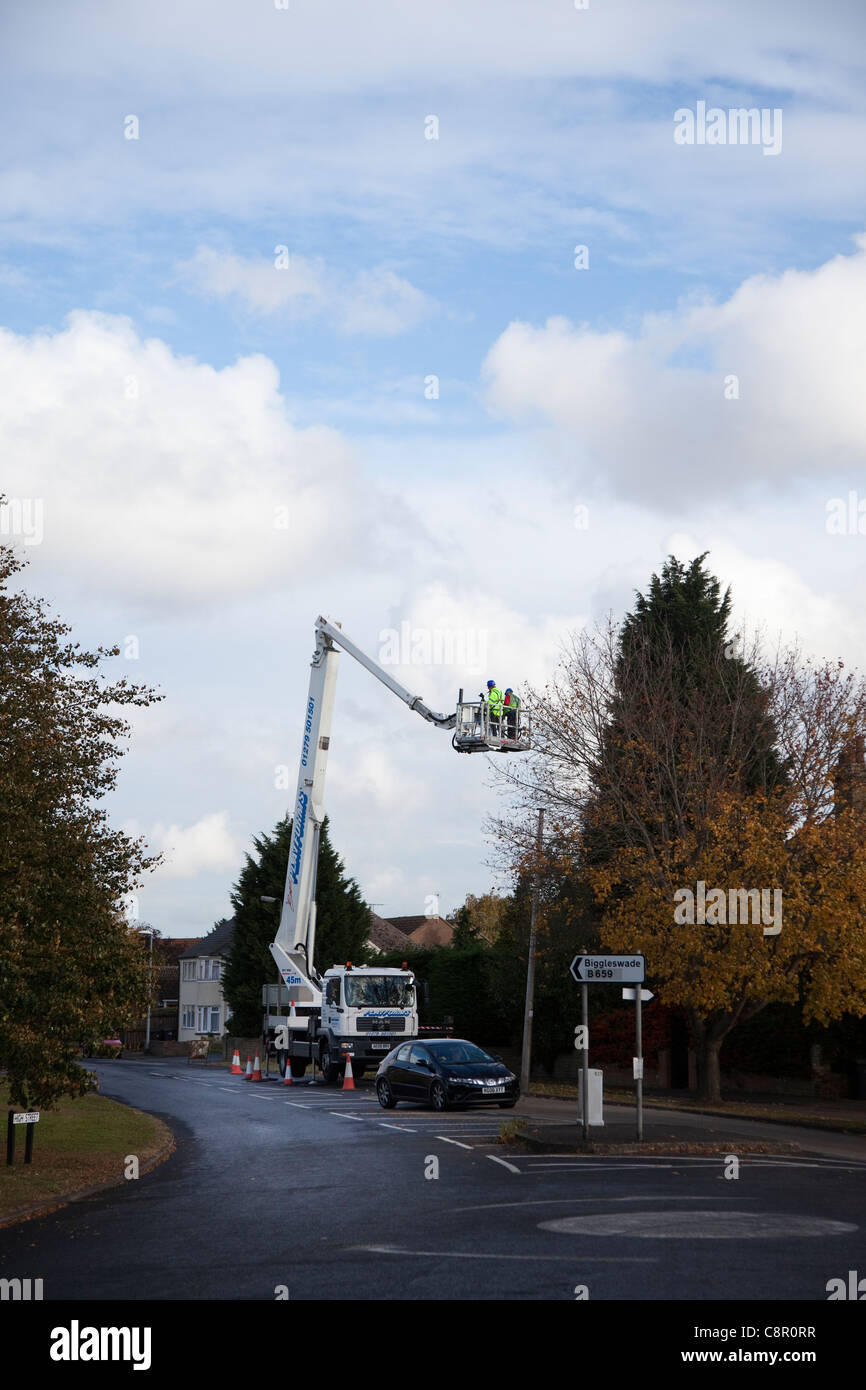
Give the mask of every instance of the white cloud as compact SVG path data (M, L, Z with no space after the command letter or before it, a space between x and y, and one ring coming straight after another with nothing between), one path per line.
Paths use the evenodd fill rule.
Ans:
M115 53L118 78L146 82L145 90L235 96L252 91L284 95L289 80L293 90L376 91L398 79L415 83L435 71L445 77L502 75L535 77L599 75L677 80L704 73L711 53L714 71L730 71L745 81L769 81L830 95L829 63L852 68L862 10L857 0L836 0L829 25L809 0L766 0L758 9L747 0L706 0L698 7L686 0L657 0L657 4L592 5L581 11L561 0L536 0L529 11L524 0L440 0L434 11L395 0L377 0L375 16L352 0L329 0L327 6L294 2L282 13L272 4L240 13L234 0L189 0L181 7L169 0L152 0L146 11L90 3L70 9L56 0L8 14L6 44L25 53L29 69L56 75L70 70L105 81L107 56Z
M200 246L193 257L177 266L182 280L204 296L232 300L250 311L266 315L279 314L296 319L319 313L327 316L347 335L394 336L411 328L435 311L434 300L385 267L362 271L352 278L329 271L320 259L311 260L278 247L273 258L246 258Z
M584 479L606 477L619 491L663 505L696 493L725 492L760 480L782 487L798 477L815 477L862 465L866 446L866 237L860 236L854 254L839 255L817 269L750 278L724 303L685 304L672 313L645 316L639 335L577 327L558 316L541 328L513 322L493 345L483 366L492 408L511 418L544 417L568 438L574 470Z
M194 824L185 827L157 822L145 833L150 853L164 852L166 862L154 872L154 882L164 879L187 879L206 872L230 872L236 869L244 850L244 843L234 837L229 827L227 810L205 816ZM130 835L137 836L142 832L136 821L127 821L123 827Z
M295 428L287 416L274 363L260 353L221 369L176 354L160 339L141 340L128 319L77 311L62 332L24 336L0 330L0 372L5 383L0 411L0 445L7 496L42 498L45 538L38 559L117 598L156 608L257 594L294 579L326 549L333 574L368 552L380 530L377 484L360 479L353 454L340 434L324 427Z
M393 746L367 731L366 736L351 738L351 757L329 759L328 782L332 792L345 810L352 810L365 816L413 814L429 800L430 789L420 777L406 769L394 755Z
M201 245L191 258L177 267L181 281L186 280L192 288L203 294L222 299L234 299L255 312L269 314L289 308L297 315L312 312L320 306L325 296L324 265L320 260L312 260L296 254L285 254L283 262L278 266L276 250L273 258L245 258Z

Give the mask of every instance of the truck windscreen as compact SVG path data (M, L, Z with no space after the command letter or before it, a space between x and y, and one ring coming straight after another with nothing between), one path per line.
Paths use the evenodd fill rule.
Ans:
M345 976L345 1000L347 1005L357 1007L397 1007L410 1008L414 1002L414 986L407 978L390 976Z

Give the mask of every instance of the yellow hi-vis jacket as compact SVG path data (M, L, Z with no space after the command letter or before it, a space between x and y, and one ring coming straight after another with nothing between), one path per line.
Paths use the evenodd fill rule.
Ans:
M491 715L496 718L500 718L503 702L503 692L496 686L488 690L487 699Z

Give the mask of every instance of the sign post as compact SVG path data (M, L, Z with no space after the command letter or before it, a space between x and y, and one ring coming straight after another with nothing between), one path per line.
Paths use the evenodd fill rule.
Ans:
M582 1120L584 1141L589 1139L589 1069L588 1065L589 1031L588 987L585 983L581 985L582 1003L582 1022L584 1029L584 1039L585 1045L582 1052L583 1100L583 1111Z
M625 1001L634 999L636 1007L636 1055L634 1059L634 1077L636 1085L637 1125L637 1139L642 1141L643 1133L642 1086L643 1082L642 1029L642 1016L641 1007L643 1002L647 1002L654 997L651 991L639 987L634 989L628 988L623 989L622 996Z
M636 1057L636 1136L638 1141L642 1141L643 1135L643 1120L642 1097L643 1075L642 1036L642 990L638 987L635 991Z
M6 1162L8 1167L14 1164L16 1126L23 1123L26 1127L25 1150L24 1163L28 1164L32 1163L34 1125L40 1120L40 1112L15 1112L11 1110L8 1113Z
M626 955L596 955L582 954L574 957L569 971L577 983L581 985L583 1022L586 1028L586 1048L583 1053L583 1138L588 1139L588 983L621 983L638 985L636 989L623 989L623 999L635 998L636 1054L634 1061L634 1077L636 1085L636 1128L638 1141L643 1139L642 1084L643 1076L641 1002L653 998L651 992L640 988L645 978L645 958L642 954Z

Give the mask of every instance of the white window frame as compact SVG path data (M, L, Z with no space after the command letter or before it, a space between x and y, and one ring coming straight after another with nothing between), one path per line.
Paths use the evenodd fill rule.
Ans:
M199 1004L197 1011L197 1019L198 1023L196 1031L201 1034L209 1035L220 1034L220 1010L219 1005L205 1004Z
M185 1005L182 1014L182 1021L181 1026L185 1029L190 1029L195 1030L195 1023L196 1013L194 1005Z

